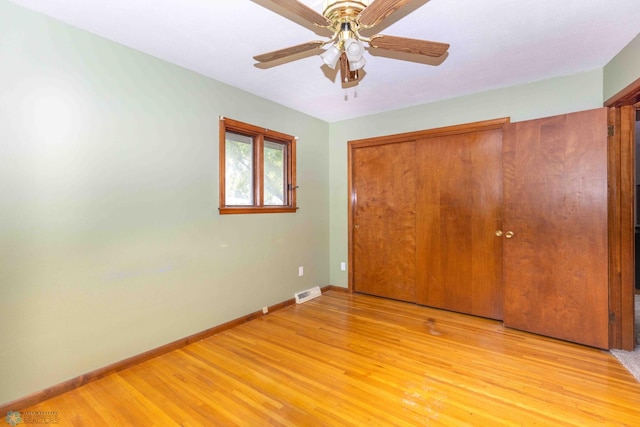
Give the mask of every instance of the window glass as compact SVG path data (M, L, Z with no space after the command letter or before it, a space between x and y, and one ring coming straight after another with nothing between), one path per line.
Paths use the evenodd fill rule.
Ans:
M285 164L285 145L281 143L265 140L264 145L264 163L263 167L264 173L264 204L268 206L278 206L287 205L286 195Z
M225 203L229 206L249 206L254 204L253 163L253 138L231 132L227 132L225 145L226 161Z

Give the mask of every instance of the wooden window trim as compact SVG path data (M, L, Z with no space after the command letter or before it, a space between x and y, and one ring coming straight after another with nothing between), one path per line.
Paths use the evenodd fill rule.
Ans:
M279 132L227 118L221 117L219 121L219 214L226 214L288 213L293 213L297 211L296 198L296 137ZM254 166L253 173L253 186L254 204L250 206L226 206L225 184L226 174L226 154L225 149L227 132L232 132L252 137L254 142L253 159ZM285 196L288 204L281 206L264 206L264 169L263 165L264 143L265 139L271 141L282 143L285 147Z

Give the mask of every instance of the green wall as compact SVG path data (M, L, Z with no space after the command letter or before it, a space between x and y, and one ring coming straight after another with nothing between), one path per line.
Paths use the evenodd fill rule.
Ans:
M293 297L295 291L329 284L328 124L27 10L5 0L0 0L0 271L0 405L115 362ZM297 136L298 214L218 215L218 117L222 115ZM304 277L298 277L298 266L304 266Z
M604 80L603 97L604 101L608 100L640 77L640 33L620 52L604 67Z
M595 108L602 107L602 69L594 71L496 90L355 119L342 122L332 123L330 134L330 212L331 237L330 278L333 285L346 287L348 283L347 272L340 270L340 262L346 262L348 258L348 245L347 142L352 140L434 128L505 117L510 117L512 122Z

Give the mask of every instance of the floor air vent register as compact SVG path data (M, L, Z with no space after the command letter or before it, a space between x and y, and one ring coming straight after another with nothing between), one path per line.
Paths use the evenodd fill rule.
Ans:
M299 304L303 303L317 297L321 295L321 291L318 285L314 287L304 291L299 292L294 294L295 296L296 303Z

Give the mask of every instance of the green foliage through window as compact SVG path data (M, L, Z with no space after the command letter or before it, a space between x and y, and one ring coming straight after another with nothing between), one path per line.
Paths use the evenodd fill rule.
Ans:
M285 148L282 144L268 141L265 141L264 146L264 205L279 205L281 206L285 204L285 187L286 183L285 179L284 160Z
M228 132L226 133L226 168L225 191L226 205L253 205L253 143L252 138Z

